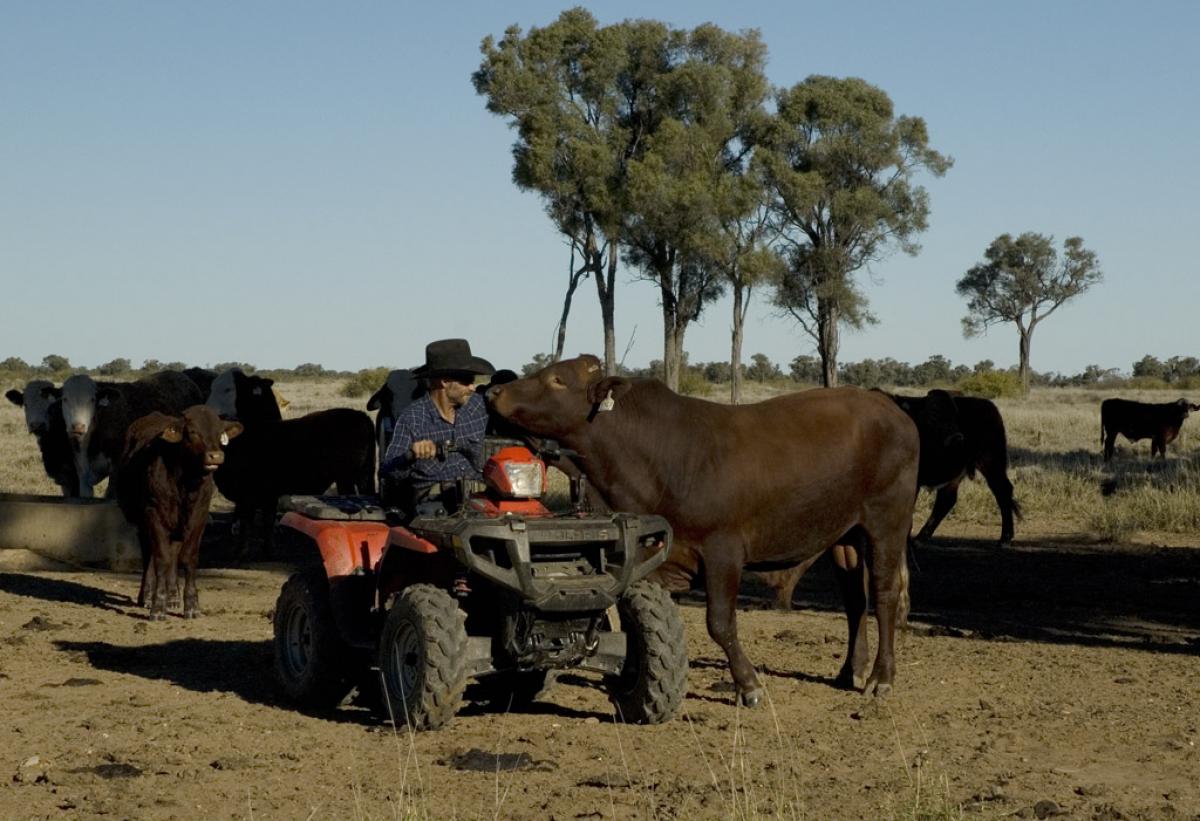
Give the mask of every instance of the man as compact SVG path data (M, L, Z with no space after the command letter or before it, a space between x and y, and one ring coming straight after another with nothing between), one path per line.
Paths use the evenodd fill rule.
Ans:
M426 348L426 364L413 370L413 376L426 381L428 392L410 405L397 417L390 442L380 466L380 490L384 503L401 506L408 516L451 512L459 505L456 483L459 478L480 480L484 459L484 437L488 416L483 397L474 391L475 377L492 374L495 370L487 360L472 355L467 340L448 339L431 342Z

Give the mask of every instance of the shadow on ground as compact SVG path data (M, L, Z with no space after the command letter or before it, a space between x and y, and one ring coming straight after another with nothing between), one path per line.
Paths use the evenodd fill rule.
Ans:
M1164 548L1089 544L1077 539L1041 539L1037 544L1000 548L988 539L936 539L910 552L912 617L916 627L944 635L994 640L1018 640L1100 647L1121 647L1165 653L1200 654L1200 548ZM800 582L793 597L793 608L841 612L842 606L827 559L820 560ZM748 574L742 585L742 607L770 607L775 593L753 574ZM703 594L692 593L684 601L703 604Z
M125 612L136 605L134 599L129 596L110 592L106 590L51 576L35 575L31 573L0 573L0 592L47 601L84 605L119 612Z

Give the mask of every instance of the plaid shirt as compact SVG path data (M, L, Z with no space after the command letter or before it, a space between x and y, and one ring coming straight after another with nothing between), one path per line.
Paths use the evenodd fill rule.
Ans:
M448 482L460 478L481 479L484 459L484 435L488 417L485 403L482 396L474 393L463 407L456 409L454 424L447 422L441 415L429 395L425 395L406 408L396 420L391 440L380 467L381 486L384 480L396 481L409 479L415 489L420 490L436 482ZM410 450L412 443L427 439L436 443L451 441L460 447L466 447L469 453L455 452L447 454L445 461L434 459L413 459Z

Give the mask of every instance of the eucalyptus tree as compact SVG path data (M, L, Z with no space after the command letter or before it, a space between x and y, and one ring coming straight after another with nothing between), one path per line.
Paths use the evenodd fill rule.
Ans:
M621 236L630 262L641 271L641 277L657 284L663 318L665 378L671 388L678 386L686 330L710 302L722 294L726 283L734 284L737 319L736 359L740 359L740 321L744 319L743 294L765 265L760 257L762 230L754 226L754 208L761 198L754 190L756 180L746 175L752 122L761 117L769 89L764 72L766 49L757 31L730 33L708 23L686 32L648 21L630 23L638 76L643 77L657 107L654 128L647 130L643 151L629 160L625 226ZM740 362L731 361L735 380L740 377Z
M647 126L642 79L630 70L628 25L602 26L582 7L564 11L553 24L524 33L517 25L509 28L498 42L487 36L481 44L482 64L472 77L476 91L487 99L487 110L506 118L519 135L513 146L513 181L522 190L535 191L542 197L547 214L583 262L577 269L572 262L560 329L565 325L575 287L589 274L595 280L602 317L606 371L616 373L615 292L619 237L622 224L622 198L627 162L637 152Z
M1096 254L1084 248L1082 238L1071 237L1064 241L1061 260L1053 245L1053 238L1027 231L1016 238L1004 233L993 241L985 252L985 260L969 269L956 284L957 293L968 300L968 313L962 320L964 337L976 336L994 324L1011 322L1017 326L1019 337L1019 373L1023 388L1027 393L1030 382L1030 346L1035 327L1066 302L1081 294L1103 279Z
M912 179L919 170L941 177L953 162L930 147L924 119L895 115L888 94L861 79L812 76L793 87L776 91L775 113L762 130L755 153L771 189L774 212L782 230L781 244L789 265L774 294L775 303L794 318L815 342L822 365L822 383L836 386L840 327L858 328L875 321L854 275L899 249L911 255L918 253L915 237L926 228L929 212L928 193Z

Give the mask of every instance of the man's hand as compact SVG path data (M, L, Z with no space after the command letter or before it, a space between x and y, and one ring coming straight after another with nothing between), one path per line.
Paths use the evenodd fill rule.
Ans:
M430 440L420 440L412 443L410 451L414 459L432 459L436 457L437 452L437 448L434 442Z

